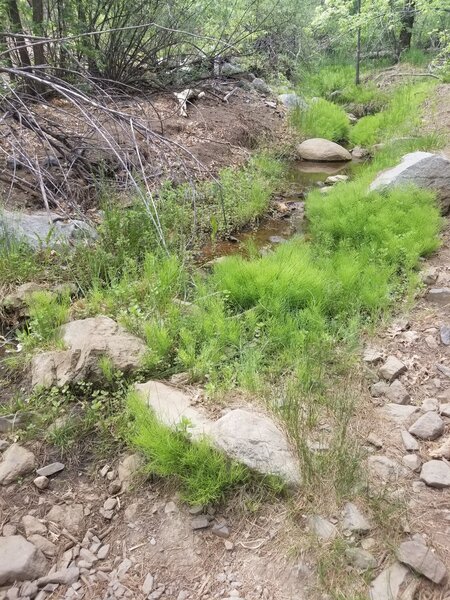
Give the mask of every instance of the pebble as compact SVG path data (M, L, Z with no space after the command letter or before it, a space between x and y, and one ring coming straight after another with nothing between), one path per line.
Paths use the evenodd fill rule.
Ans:
M44 467L37 469L36 472L38 476L42 476L49 477L61 471L65 468L65 464L58 462L54 462Z
M372 397L377 398L381 397L381 396L385 395L389 388L388 384L387 383L383 381L379 381L371 386L370 390L371 394Z
M103 509L106 511L110 511L115 509L117 505L117 499L115 498L109 498L104 502L103 507Z
M439 403L437 399L435 398L426 398L422 403L421 407L421 411L424 413L432 411L436 411L436 413L439 409Z
M145 579L142 587L142 591L145 596L147 596L152 592L154 581L154 577L149 573L148 573Z
M4 452L9 446L9 444L6 440L0 439L0 452Z
M407 366L395 356L391 355L387 359L383 365L381 366L379 371L381 376L388 381L392 381L398 377L407 370Z
M401 435L404 446L407 451L418 451L420 447L417 441L408 431L402 429L401 434Z
M106 545L101 546L97 553L97 555L98 559L102 560L106 559L109 553L110 548L110 544L106 544Z
M117 479L114 479L108 486L108 493L112 495L114 495L120 492L122 486L121 482Z
M425 463L422 467L420 475L420 479L425 482L426 485L436 488L445 488L450 487L450 466L444 462L439 460L432 460Z
M439 411L441 415L446 417L450 417L450 403L448 403L440 405Z
M383 357L383 355L381 351L376 348L371 347L367 347L364 351L363 356L363 361L369 364L375 364L381 361Z
M44 475L35 478L33 482L36 487L41 490L48 488L49 484L49 478Z
M165 591L165 586L163 585L161 586L160 586L153 592L148 596L148 600L158 600L161 598Z
M224 522L223 522L215 524L212 528L212 534L218 537L224 538L228 538L230 536L230 532L228 527L226 523Z
M434 412L425 412L409 429L409 433L423 440L434 440L441 436L444 431L445 423L438 414Z
M395 404L396 403L388 403L381 409L385 415L385 417L397 423L403 423L409 420L414 413L418 411L418 407L416 406Z
M170 514L179 512L178 511L178 509L175 503L176 502L170 501L165 505L164 510L165 514Z
M227 551L232 551L234 548L234 544L230 541L229 540L225 540L224 542L225 548Z
M189 508L189 514L193 516L197 516L203 513L204 509L204 506L200 505L196 505Z
M209 527L209 521L207 517L205 516L199 516L195 518L191 521L191 526L193 530L198 530L205 529Z

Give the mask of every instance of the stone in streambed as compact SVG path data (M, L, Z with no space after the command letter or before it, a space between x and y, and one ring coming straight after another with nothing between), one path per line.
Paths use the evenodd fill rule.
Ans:
M334 142L321 138L312 138L305 141L298 145L297 150L299 156L304 160L325 162L350 161L352 158L350 153L345 148Z

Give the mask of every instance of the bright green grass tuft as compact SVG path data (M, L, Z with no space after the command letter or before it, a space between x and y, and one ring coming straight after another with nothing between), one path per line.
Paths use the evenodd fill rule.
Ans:
M136 392L130 392L128 398L128 407L133 420L131 438L131 442L144 453L147 460L146 467L149 473L164 477L171 477L176 479L180 486L182 499L193 505L206 505L221 500L226 492L238 485L246 483L251 477L249 470L243 465L228 460L205 440L193 442L189 439L189 423L181 422L177 430L173 431L159 422L154 415L142 401Z
M298 108L291 112L291 123L306 137L312 137L325 138L330 140L339 141L345 140L348 136L350 128L348 118L343 109L332 103L321 98L309 101L309 107L305 109Z

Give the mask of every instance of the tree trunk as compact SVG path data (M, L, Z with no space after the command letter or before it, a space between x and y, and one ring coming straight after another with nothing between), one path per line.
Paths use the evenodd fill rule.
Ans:
M416 4L415 0L405 0L404 6L401 15L401 28L399 36L399 46L400 52L410 49L416 12Z
M7 11L13 33L23 33L23 30L17 0L7 0ZM17 38L13 37L13 42L18 54L19 66L22 67L31 67L31 61L25 43L25 38Z
M32 7L33 31L35 36L42 36L43 34L44 11L43 6L43 0L32 0ZM44 43L40 44L33 45L34 62L35 66L42 65L46 64L44 48Z

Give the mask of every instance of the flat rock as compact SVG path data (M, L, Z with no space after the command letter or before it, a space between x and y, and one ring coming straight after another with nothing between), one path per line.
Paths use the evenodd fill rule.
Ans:
M388 381L392 381L406 371L407 369L403 362L396 357L392 355L386 359L384 364L380 367L379 372L384 379Z
M50 477L50 476L55 474L61 471L65 468L64 464L59 462L55 462L50 464L36 470L37 475L40 476Z
M80 575L80 569L77 567L68 567L70 568L63 569L56 571L38 579L37 584L40 588L44 587L48 584L54 583L68 586L71 585L77 581Z
M345 175L338 174L336 175L330 176L325 180L325 184L330 185L345 182L349 180L349 176Z
M431 411L439 412L439 401L435 398L425 398L421 405L421 411L424 413Z
M377 562L374 556L369 552L365 550L358 548L348 548L344 551L348 562L357 569L361 571L365 571L369 569L373 569L377 567Z
M409 577L409 569L399 563L394 563L393 565L381 572L375 580L373 580L370 586L369 593L370 600L400 600L400 594L403 587L407 584Z
M350 531L350 532L363 534L367 533L372 529L372 525L370 523L355 504L349 502L344 505L342 527L344 531Z
M284 94L278 95L277 100L287 108L290 109L300 108L301 109L307 109L308 105L304 99L295 93L288 93Z
M200 515L192 519L191 526L193 530L196 530L205 529L209 527L209 520L207 516L202 516Z
M432 412L427 412L418 418L409 429L409 433L420 439L427 440L434 440L441 436L444 431L445 425L443 420L437 413L430 411Z
M225 539L229 538L230 534L230 532L229 528L225 522L220 522L215 524L214 524L211 530L212 534L218 537Z
M33 534L38 534L45 535L47 532L47 527L40 521L35 517L31 515L24 515L21 520L21 523L24 530L27 538Z
M55 213L40 212L36 212L28 214L21 212L15 212L2 210L0 217L0 235L25 242L34 248L45 246L53 247L63 243L72 243L95 239L97 234L94 229L86 223L80 220L66 219Z
M443 345L448 346L450 345L450 327L446 325L444 325L440 327L440 338Z
M102 374L99 365L99 357L105 357L109 358L114 368L124 373L128 373L138 368L146 351L145 343L135 336L130 334L109 317L100 316L71 322L61 327L61 339L67 350L45 352L34 357L32 361L32 387L42 387L63 386L71 382L91 380L98 380Z
M276 475L290 485L296 486L300 484L300 473L298 460L290 448L286 435L269 417L242 409L234 409L222 417L211 426L209 435L213 444L231 458L241 462L256 471L265 475Z
M350 153L345 148L334 142L321 138L312 138L305 141L298 145L297 150L298 155L304 160L309 160L323 162L329 162L350 161L352 158Z
M397 557L400 562L410 567L415 571L424 576L428 579L437 584L441 584L445 582L447 578L447 571L443 562L425 545L417 541L406 541L401 544L397 551Z
M363 356L363 361L369 364L376 364L382 360L383 358L383 354L379 349L374 347L369 346L364 349Z
M159 421L170 428L174 428L178 426L183 419L187 419L190 423L188 430L189 434L195 439L209 433L212 423L203 413L191 404L192 399L190 395L176 388L157 381L151 381L141 384L136 384L135 389L146 403L154 412Z
M393 403L402 404L407 404L410 402L411 398L407 390L403 384L397 379L395 379L388 388L385 394L388 399Z
M84 530L85 524L85 518L83 506L82 504L74 504L70 505L54 505L47 514L46 517L47 521L55 523L62 528L66 528L71 534L77 537L80 537Z
M381 409L383 413L387 419L397 423L402 424L408 421L414 413L418 412L419 408L417 406L394 404L396 403L388 403Z
M374 455L373 456L369 456L368 461L369 472L377 476L387 482L391 482L408 475L408 470L406 469L396 461L386 456Z
M441 287L439 288L432 288L428 291L426 295L426 299L434 303L441 305L447 305L450 301L450 288L446 287Z
M2 455L2 459L0 463L0 485L7 485L16 481L21 477L28 474L34 470L35 466L35 457L33 453L16 443L13 443Z
M442 214L447 214L450 207L450 161L442 156L426 152L413 152L403 156L400 163L394 167L384 171L377 176L370 186L370 190L378 190L412 184L428 189L434 190L437 194L441 207Z
M6 537L0 537L0 586L14 583L16 581L20 581L33 580L42 575L48 568L46 559L42 552L35 546L20 535L14 535Z
M326 519L318 515L314 515L307 518L307 522L308 528L316 534L318 538L327 541L334 539L338 535L338 531L335 525Z
M420 479L425 482L428 486L436 488L445 488L450 487L450 466L441 460L432 460L423 464L420 475Z

